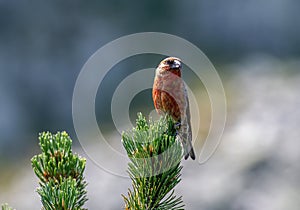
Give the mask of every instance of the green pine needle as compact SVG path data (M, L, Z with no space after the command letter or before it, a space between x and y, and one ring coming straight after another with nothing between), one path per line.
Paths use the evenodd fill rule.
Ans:
M72 144L72 141L66 132L59 132L55 134L51 134L50 132L44 132L39 135L40 145L43 153L35 156L31 159L32 166L35 173L40 180L40 187L37 191L41 197L41 201L45 210L76 210L83 209L82 207L87 200L86 195L87 193L85 188L87 184L83 177L83 173L85 169L86 160L73 153L71 148Z
M123 133L122 138L123 145L131 161L128 165L128 172L132 182L133 191L129 189L127 196L122 195L125 202L125 209L136 210L176 210L183 209L184 205L181 197L176 197L174 194L174 188L180 181L181 171L182 167L180 164L182 157L182 149L181 144L177 139L173 121L169 116L162 117L158 122L149 122L139 113L135 128L130 131Z
M14 210L9 206L7 205L9 204L4 203L6 204L1 205L1 209L4 210Z

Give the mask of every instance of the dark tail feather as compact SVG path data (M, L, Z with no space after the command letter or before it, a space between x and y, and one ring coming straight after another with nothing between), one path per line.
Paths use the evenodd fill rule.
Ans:
M187 124L181 124L179 130L178 128L175 130L178 130L177 134L179 137L181 141L184 151L184 158L187 159L189 157L191 157L191 159L195 160L196 157L195 154L192 143L192 135L191 130L187 130L190 128Z
M185 160L189 158L187 157L191 157L191 159L195 160L196 157L195 156L194 150L192 146L190 146L190 151L185 151L185 157L184 155Z

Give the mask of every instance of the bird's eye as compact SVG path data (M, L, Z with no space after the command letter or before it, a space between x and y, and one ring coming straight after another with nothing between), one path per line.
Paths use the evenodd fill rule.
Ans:
M174 64L174 60L167 60L166 64L167 63L169 65L170 65Z

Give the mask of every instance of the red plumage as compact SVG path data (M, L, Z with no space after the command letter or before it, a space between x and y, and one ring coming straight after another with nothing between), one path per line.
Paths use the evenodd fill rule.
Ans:
M155 108L159 114L169 114L180 126L178 130L178 134L182 142L184 150L184 155L186 160L189 156L193 159L195 159L195 155L192 144L192 133L190 119L190 114L188 97L184 82L181 77L181 69L182 67L180 59L173 57L169 57L160 62L157 68L154 81L152 94Z

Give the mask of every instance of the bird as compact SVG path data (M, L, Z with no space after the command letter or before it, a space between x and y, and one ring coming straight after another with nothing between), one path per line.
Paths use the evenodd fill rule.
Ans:
M181 141L184 151L184 158L187 159L189 157L195 161L195 154L192 143L192 133L190 111L188 95L186 89L185 85L181 77L182 63L180 59L175 57L167 57L161 61L155 71L155 76L153 85L152 94L154 105L156 110L159 115L169 114L175 122L177 133Z

